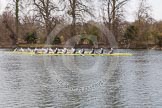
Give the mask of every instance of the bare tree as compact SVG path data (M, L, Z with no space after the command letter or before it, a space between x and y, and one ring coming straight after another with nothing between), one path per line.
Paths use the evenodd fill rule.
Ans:
M151 6L147 4L147 1L145 0L141 0L139 4L139 6L137 10L136 15L137 18L136 18L139 22L139 23L143 21L150 22L151 18Z
M11 33L12 36L11 40L12 38L14 42L12 43L14 44L18 43L18 38L20 38L19 36L20 22L21 18L20 20L20 13L23 13L23 7L24 9L23 4L27 3L25 2L29 0L22 0L24 1L20 0L9 0L12 1L8 3L6 8L6 12L4 12L3 18L4 16L4 21L3 21L5 25L5 26ZM12 27L10 22L9 21L10 16L8 15L9 13L13 15L14 15L14 20L15 18L14 23L15 21L14 28ZM12 14L13 13L15 14Z
M48 40L48 37L50 36L48 36L50 33L54 28L59 21L59 19L56 13L58 11L59 11L58 7L57 7L55 2L53 1L55 0L33 0L33 3L35 7L34 10L35 11L37 12L37 16L35 17L37 17L37 21L42 24L45 25L46 33L46 40Z
M73 37L76 33L76 22L79 21L84 20L84 16L87 15L93 16L92 12L92 8L89 7L91 6L87 6L91 3L91 0L61 0L64 1L66 3L67 11L68 15L72 18L71 29L71 34Z
M123 15L123 6L130 0L103 0L103 5L102 3L103 7L102 9L103 13L103 17L104 23L109 29L110 30L115 34L116 31L119 31L116 29L120 26L118 26L121 19L122 19Z
M15 27L16 25L15 30L12 28L8 21L10 20L8 20L9 16L7 12L4 13L3 18L4 16L4 21L2 22L6 25L5 26L11 33L10 37L13 41L13 43L11 44L16 45L18 39L19 29L19 4L20 0L14 0L12 1L14 4L11 3L11 4L7 4L10 5L12 4L13 5L14 7L15 12L14 10L15 18ZM7 8L8 10L8 7Z
M10 33L10 35L9 36L12 41L12 45L14 45L15 46L17 42L17 35L14 30L13 27L14 24L12 24L16 21L13 20L14 18L13 14L10 12L7 11L3 13L3 22L6 28Z
M136 26L139 28L138 33L138 40L145 41L147 41L147 45L148 45L148 41L149 33L150 30L148 29L152 29L149 27L151 27L153 20L153 18L151 16L151 7L149 4L148 5L146 0L142 0L139 2L139 6L136 13L136 17L137 21Z
M19 1L21 0L13 0L15 3L15 8L16 6L15 10L16 22L15 20L16 25L15 23L16 27L16 33L18 38L18 33L19 35L18 31L19 33Z

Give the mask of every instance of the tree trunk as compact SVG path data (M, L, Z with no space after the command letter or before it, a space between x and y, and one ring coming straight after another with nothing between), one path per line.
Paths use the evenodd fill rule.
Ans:
M77 35L76 34L76 12L75 14L76 6L76 0L73 0L72 9L72 19L71 32L71 36Z
M18 39L19 29L19 0L16 0L16 7L15 11L16 19L15 26L16 24L16 34Z

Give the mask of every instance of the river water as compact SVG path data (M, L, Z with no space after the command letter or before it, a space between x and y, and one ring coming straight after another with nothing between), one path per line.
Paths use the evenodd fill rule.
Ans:
M129 52L135 54L132 56L104 56L106 57L98 56L36 56L16 54L10 53L4 50L0 50L0 108L161 108L162 106L162 52L155 50L115 50L118 52Z

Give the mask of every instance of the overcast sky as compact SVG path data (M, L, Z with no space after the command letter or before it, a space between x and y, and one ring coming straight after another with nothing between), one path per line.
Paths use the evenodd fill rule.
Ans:
M152 17L156 19L157 20L162 20L162 0L146 0L149 6L150 4L152 11ZM130 0L132 1L128 4L127 5L127 14L125 15L127 20L131 21L134 20L135 16L135 10L137 10L139 2L137 2L141 0Z
M152 14L153 18L155 18L157 20L162 20L162 0L147 0L148 4L152 7ZM140 0L131 0L131 2L125 6L128 7L126 9L127 11L125 15L127 20L129 21L133 21L135 17L135 10L136 10L138 6L138 1ZM6 5L8 0L0 0L0 10L1 14L4 9Z

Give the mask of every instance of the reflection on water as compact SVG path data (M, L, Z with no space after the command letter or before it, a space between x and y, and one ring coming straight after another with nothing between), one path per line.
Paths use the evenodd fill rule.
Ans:
M162 63L162 55L160 51L131 51L135 56L123 57L102 57L70 56L38 56L18 55L6 53L5 51L0 51L0 108L76 108L107 108L111 107L118 108L124 107L129 108L134 108L161 107L162 105ZM119 50L119 52L126 52L126 50Z

